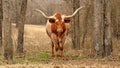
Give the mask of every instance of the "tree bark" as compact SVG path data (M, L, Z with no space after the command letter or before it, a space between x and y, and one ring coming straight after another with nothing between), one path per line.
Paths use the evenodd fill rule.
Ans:
M111 17L112 21L113 25L112 23L113 33L114 37L117 37L115 38L120 39L120 22L119 24L120 20L120 8L119 3L120 5L120 0L111 0L112 4L112 9L111 14L112 12L112 19Z
M102 23L102 0L94 0L94 49L96 53L96 55L102 57L103 55L103 49L101 37L101 28L100 30L101 26L100 26Z
M103 24L104 28L103 32L104 30L103 35L103 42L104 50L104 54L105 56L109 56L111 53L113 49L112 48L112 43L111 30L111 5L110 0L104 0L104 8L103 6L104 12L103 10L104 14L104 17L103 15L104 19L104 23Z
M85 40L86 40L86 37L88 32L88 24L89 24L89 19L91 19L91 18L89 18L91 13L91 8L92 8L91 1L87 0L84 1L83 0L80 0L80 6L81 4L87 7L85 7L84 11L81 11L83 15L80 15L80 21L82 24L81 25L83 25L81 27L82 28L82 31L81 31L82 33L81 34L83 35L81 36L81 46L83 48L85 47ZM83 26L83 27L82 27Z
M18 41L17 52L19 53L23 53L23 49L24 41L24 29L25 17L27 6L27 0L22 0L22 2L20 14L20 19L18 23Z
M4 38L3 42L4 46L4 59L8 61L6 62L9 64L11 64L13 60L13 47L11 35L11 24L10 15L11 17L10 13L11 15L10 10L10 0L3 0L3 25L4 35L3 39Z
M22 1L20 0L16 0L15 2L15 6L16 10L15 8L16 19L15 20L16 26L17 28L19 24L18 24L20 16L21 5Z
M72 37L73 49L78 49L76 50L80 49L80 26L79 15L79 11L78 14L75 14L77 15L73 17L72 31ZM78 7L79 9L80 5L79 0L73 0L73 11L75 11Z
M2 0L0 0L0 51L2 55L2 26L3 14L2 4Z

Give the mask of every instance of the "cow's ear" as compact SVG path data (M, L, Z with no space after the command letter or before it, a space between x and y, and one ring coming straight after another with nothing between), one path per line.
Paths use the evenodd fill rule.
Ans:
M57 21L53 18L50 18L49 21L51 23L55 23Z
M64 21L64 23L70 23L71 19L70 21L70 18L65 18Z

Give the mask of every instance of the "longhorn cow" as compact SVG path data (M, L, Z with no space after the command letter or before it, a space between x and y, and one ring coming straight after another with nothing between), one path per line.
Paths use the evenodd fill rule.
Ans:
M46 30L47 35L50 37L52 45L52 56L55 56L56 58L57 54L57 51L60 50L60 56L63 57L64 57L63 53L64 45L66 38L68 34L70 27L70 25L71 19L69 19L76 15L78 11L82 8L84 7L81 7L76 10L75 11L72 15L62 15L61 13L57 12L52 16L48 16L42 11L38 9L34 9L39 12L47 19Z

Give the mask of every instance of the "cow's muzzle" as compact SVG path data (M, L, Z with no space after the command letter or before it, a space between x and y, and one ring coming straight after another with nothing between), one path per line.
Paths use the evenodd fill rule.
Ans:
M58 33L62 33L63 31L64 30L60 28L58 29L57 30Z

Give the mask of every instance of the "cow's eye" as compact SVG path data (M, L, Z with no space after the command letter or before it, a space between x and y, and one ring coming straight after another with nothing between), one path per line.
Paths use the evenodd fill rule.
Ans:
M55 23L57 21L53 18L50 18L49 21L51 23Z
M66 23L70 23L71 19L70 21L70 18L65 18L64 21Z

